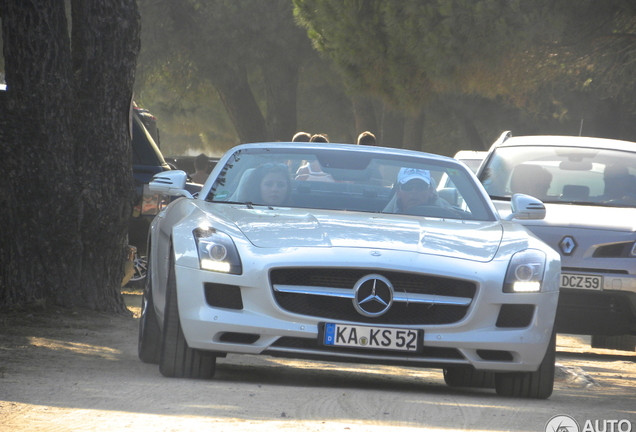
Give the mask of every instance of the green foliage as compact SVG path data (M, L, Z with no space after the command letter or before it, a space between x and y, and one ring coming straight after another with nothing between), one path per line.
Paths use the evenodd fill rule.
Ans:
M290 116L280 111L280 107L288 107L294 112L293 103L285 103L275 99L287 97L287 92L277 90L275 78L290 75L289 84L293 86L298 68L307 58L315 55L303 30L296 26L292 18L292 6L289 0L266 1L248 0L237 1L219 0L211 1L189 0L140 0L144 25L144 32L138 89L152 105L144 104L156 111L155 103L161 105L160 111L182 119L200 117L192 111L204 104L206 114L210 114L208 125L196 136L185 141L201 141L202 146L227 148L239 142L239 137L250 139L244 135L252 132L251 138L262 139L257 126L241 132L233 131L227 134L228 125L239 126L265 124L265 119L275 127L281 128L281 121L296 121ZM239 91L236 83L246 72L252 97ZM269 135L276 135L281 130L272 130ZM182 116L178 113L192 113L194 116ZM205 140L219 141L217 146ZM246 120L247 115L260 117ZM237 102L236 97L244 97Z
M430 101L435 94L477 94L490 98L503 97L521 107L531 107L551 99L557 90L590 89L590 83L610 96L619 97L622 90L633 91L633 79L636 75L634 57L636 49L636 15L634 3L627 0L405 0L348 1L329 0L294 0L296 19L306 28L316 47L334 60L352 88L379 96L403 109L416 108Z

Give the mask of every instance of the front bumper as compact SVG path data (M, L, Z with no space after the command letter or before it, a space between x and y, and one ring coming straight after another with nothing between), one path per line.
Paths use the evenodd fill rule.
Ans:
M502 263L471 263L463 260L463 275L478 275L476 293L464 317L450 324L436 325L381 324L385 327L424 330L423 351L418 353L408 353L352 348L327 348L318 341L321 325L326 322L363 325L374 325L364 321L349 321L305 315L284 310L276 301L268 277L267 261L281 263L278 259L265 260L249 267L262 270L247 271L241 276L214 273L182 265L176 265L177 290L181 323L188 345L193 348L220 353L261 354L301 358L384 364L397 364L428 367L440 367L456 365L471 365L479 370L502 371L535 371L544 357L553 329L558 293L554 286L558 281L558 276L548 283L553 285L547 292L507 294L502 292ZM240 307L214 307L206 300L205 283L233 287L240 291ZM531 306L533 311L525 326L518 328L498 325L503 305L516 305ZM369 266L367 255L357 262L354 251L348 257L347 265L373 273L383 272L380 268ZM453 268L446 258L428 256L427 263L433 268ZM316 262L309 254L304 264L300 260L289 265L309 265ZM327 265L342 266L342 260L330 262L322 261ZM390 270L409 271L396 266ZM448 277L461 277L449 272ZM395 256L395 263L399 262L401 257ZM386 263L392 260L385 254Z

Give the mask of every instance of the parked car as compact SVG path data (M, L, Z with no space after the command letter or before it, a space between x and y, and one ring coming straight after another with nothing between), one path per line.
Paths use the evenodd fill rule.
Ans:
M169 196L152 192L148 189L148 185L155 174L172 169L164 159L162 153L141 119L148 116L143 111L134 106L132 120L132 137L133 175L135 183L135 197L134 206L129 225L129 244L134 247L133 260L133 272L127 276L127 285L134 288L140 288L144 287L147 271L146 244L150 223L155 216L170 200Z
M164 158L155 139L148 129L147 124L158 138L157 119L146 110L139 108L135 103L133 112L132 127L133 173L135 184L135 203L129 226L129 242L133 249L132 272L127 273L124 283L133 288L144 288L147 271L147 240L150 223L160 210L168 204L171 199L168 195L153 192L149 190L148 185L155 174L174 169ZM200 185L188 182L186 188L191 193L195 193L202 189Z
M473 172L477 172L478 169L483 160L486 156L488 152L486 151L462 150L457 152L454 156L454 158L462 162L468 166Z
M157 124L157 120L155 116L149 112L149 110L139 107L133 100L133 105L134 113L136 116L142 123L159 149L161 145L160 140L160 131Z
M185 156L166 156L165 158L166 162L175 167L175 169L184 171L189 174L193 173L195 171L194 162L196 156ZM220 159L219 158L213 157L208 157L208 165L206 171L209 175Z
M149 189L160 194L181 195L153 220L149 234L149 269L139 328L139 358L146 363L158 363L160 372L167 377L212 378L217 358L233 353L351 362L443 368L449 386L494 387L499 395L547 399L553 390L555 360L554 326L560 269L559 255L513 219L544 217L543 204L534 198L519 196L512 199L514 211L507 220L502 220L479 182L466 166L451 158L412 151L366 146L318 143L264 143L240 145L226 152L195 199L185 190L186 172L168 171L155 175ZM461 208L442 201L431 186L431 178L449 174L463 204Z
M635 345L636 317L636 143L609 139L568 136L514 136L506 131L493 145L477 175L504 218L509 213L511 198L518 192L529 194L545 202L547 214L544 220L523 220L523 224L560 254L563 266L560 282L560 294L556 320L556 332L561 333L592 335L592 347L634 351Z

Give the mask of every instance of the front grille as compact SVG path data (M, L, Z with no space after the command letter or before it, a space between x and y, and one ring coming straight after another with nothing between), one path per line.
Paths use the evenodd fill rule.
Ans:
M577 273L581 272L586 273L593 273L614 274L630 274L627 270L603 269L589 268L567 267L562 267L561 271L564 273L576 272Z
M341 298L296 292L281 292L274 290L274 296L281 308L290 312L330 320L338 320L377 324L418 325L449 324L461 320L467 312L469 305L438 304L405 302L393 304L387 312L377 317L366 317L357 312L351 298ZM366 269L316 268L283 268L271 270L270 281L272 285L350 289L352 293L354 285L361 278L371 273L379 274L390 280L396 293L436 295L448 297L473 299L476 291L476 286L473 282L455 279L424 275L386 271L371 271Z
M632 247L633 247L633 242L629 241L631 242L626 242L608 245L598 247L593 253L593 257L598 258L613 258L628 257Z
M464 356L455 348L451 348L424 346L422 352L415 353L411 352L391 351L387 351L372 349L356 349L337 347L333 346L327 347L319 343L317 339L313 339L289 337L281 337L270 347L274 348L287 348L301 350L322 351L325 355L336 354L353 354L373 357L374 356L381 356L389 354L392 357L403 357L406 359L412 359L412 357L438 359L450 359L463 360Z

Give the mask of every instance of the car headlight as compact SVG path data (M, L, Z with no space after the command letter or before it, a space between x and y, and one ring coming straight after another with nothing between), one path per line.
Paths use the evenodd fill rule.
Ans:
M514 254L509 264L506 275L504 284L503 291L507 293L533 292L537 292L541 291L545 268L546 257L545 253L539 250L529 249Z
M242 274L242 264L236 247L230 236L213 228L196 228L193 233L196 242L200 265L201 269L238 275Z

